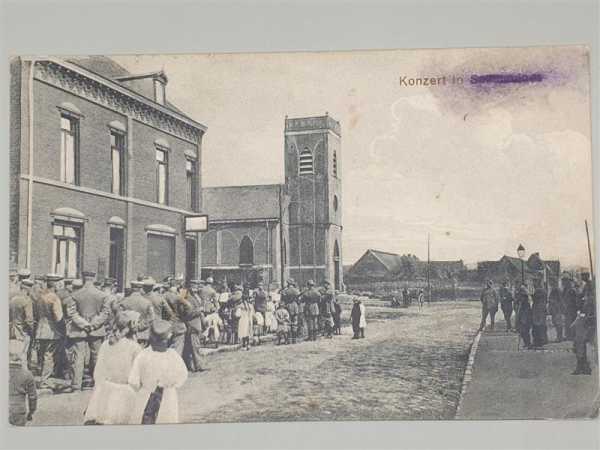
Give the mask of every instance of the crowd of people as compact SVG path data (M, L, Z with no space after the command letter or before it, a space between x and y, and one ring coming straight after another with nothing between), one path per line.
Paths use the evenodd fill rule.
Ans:
M589 343L597 350L595 286L588 273L581 273L581 279L577 279L565 271L559 283L555 281L548 293L542 278L533 279L533 291L524 283L512 289L509 280L505 280L497 291L492 281L488 280L481 294L482 316L480 330L484 329L489 315L490 321L490 329L494 330L496 313L501 309L506 323L506 332L517 332L526 349L540 349L549 343L547 320L549 315L555 332L555 342L569 340L573 342L573 350L576 356L576 367L572 375L591 375L591 369L587 355L587 347Z
M11 371L11 424L23 425L33 418L36 408L36 389L47 389L58 394L94 389L83 420L89 424L150 423L173 423L178 421L176 389L184 384L189 372L205 371L202 347L241 343L241 349L250 350L251 345L260 345L262 336L273 333L277 345L294 344L301 340L316 341L319 337L332 338L334 334L341 334L341 306L327 280L319 287L310 279L301 292L293 279L287 280L287 286L274 295L260 282L254 287L214 282L211 277L186 283L180 278L171 277L160 283L150 277L138 276L123 293L118 293L115 280L107 277L97 282L95 272L83 271L82 279L68 280L54 274L34 278L28 270L10 273L9 296L9 328ZM363 338L366 325L364 305L356 298L350 315L354 339Z

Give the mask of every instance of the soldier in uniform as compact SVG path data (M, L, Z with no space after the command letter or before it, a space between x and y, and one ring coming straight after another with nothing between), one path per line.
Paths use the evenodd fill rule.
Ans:
M321 289L321 294L320 311L323 334L328 338L332 338L334 325L333 315L334 311L334 304L335 292L331 289L329 281L325 280Z
M39 384L39 388L53 388L49 380L55 371L58 343L62 337L61 330L61 324L63 320L63 311L60 299L56 293L56 282L60 281L62 277L55 274L49 274L45 276L46 286L40 293L40 298L38 306L38 320L36 332L36 338L39 348L40 379Z
M540 348L545 345L545 333L547 309L547 291L543 288L541 279L535 279L535 289L533 294L532 315L532 322L533 326L532 330L533 336L533 343L534 347Z
M266 333L266 328L264 324L265 323L267 304L267 294L264 290L264 286L263 282L259 282L256 289L253 294L254 298L254 306L255 312L261 314L263 321L263 325L261 328L260 333L261 335Z
M203 309L201 300L198 292L199 284L199 280L192 280L189 293L180 293L181 302L185 302L185 312L183 313L186 329L184 349L182 355L188 369L193 372L199 372L204 371L201 352L202 342L202 333L205 329L203 324L205 315Z
M143 295L153 304L155 318L159 318L163 320L171 321L173 319L174 313L169 304L164 297L154 290L156 282L153 278L147 277L142 281L143 287Z
M298 328L298 319L299 313L298 298L300 294L299 290L297 288L293 279L289 279L287 282L287 287L281 293L281 302L285 305L290 317L290 325L291 343L296 343Z
M317 341L319 310L319 304L321 300L321 296L313 280L308 280L307 285L308 289L303 293L302 297L305 303L305 310L308 309L308 340Z
M191 308L188 300L183 298L180 294L176 281L172 278L168 278L169 288L165 293L164 299L173 313L171 319L172 333L170 347L174 349L180 356L183 356L186 337L186 321L188 318Z
M140 281L134 280L130 282L131 288L131 293L121 301L121 308L124 310L132 310L138 312L140 315L137 326L137 336L138 342L143 347L147 347L149 336L149 327L155 318L154 309L152 303L141 294L142 284Z
M532 312L529 300L529 294L525 285L523 283L514 296L518 307L518 315L517 328L526 348L532 348L531 343Z
M512 324L511 317L513 313L513 301L514 301L512 293L510 289L508 280L505 280L502 285L499 291L500 303L501 308L506 322L506 331L508 332L513 329Z
M563 277L563 288L562 299L565 312L566 337L568 340L572 340L574 336L574 329L570 327L577 317L577 313L580 309L580 300L579 295L575 287L574 282L570 274L566 273Z
M482 292L480 299L482 306L482 318L479 330L482 331L485 327L488 313L490 317L490 330L494 330L495 315L498 309L498 295L493 287L493 283L491 280L487 280L486 287Z
M34 283L29 279L25 279L20 283L19 292L13 295L9 300L9 339L18 341L21 348L20 357L23 367L27 369L27 356L32 337L34 330L33 302L30 296L30 290Z
M72 368L71 386L73 390L81 390L83 386L86 355L89 353L89 374L92 379L99 349L106 335L105 325L110 315L109 299L105 292L98 289L94 283L95 273L91 271L84 271L82 274L84 283L83 287L74 291L71 297L73 303L68 306L68 313L67 332L68 342L67 349Z
M549 297L548 311L551 316L553 325L555 329L556 333L556 342L563 342L564 326L564 308L563 303L561 298L561 294L557 283L553 285L553 286L550 292Z
M206 281L204 286L200 287L198 293L203 305L204 313L207 315L218 310L219 307L218 302L218 294L213 287L213 283L214 281L212 277L208 277Z

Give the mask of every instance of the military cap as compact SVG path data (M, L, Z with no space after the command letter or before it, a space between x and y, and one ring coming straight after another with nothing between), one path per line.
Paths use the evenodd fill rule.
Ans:
M153 290L157 290L163 288L164 286L164 285L160 283L156 283L153 288Z
M170 322L161 319L153 320L150 330L153 335L160 339L167 340L171 331L171 326Z
M137 288L142 287L143 283L141 281L137 280L133 280L130 282L130 286L133 288Z
M308 280L307 285L310 286L314 286L315 284L316 283L312 280Z
M151 277L146 277L142 282L143 286L146 287L150 286L151 287L155 285L156 283L156 281Z
M290 286L295 286L296 284L294 279L290 278L287 281L287 285Z
M206 280L206 284L211 284L215 281L214 280L212 277L208 277Z
M92 278L96 276L96 272L87 270L82 272L82 276L86 278Z
M263 287L264 285L265 284L261 281L257 283L258 288L259 287Z
M127 310L123 311L119 311L116 316L115 320L115 324L118 329L121 330L131 325L132 322L138 321L141 313L131 310Z
M28 278L31 276L31 272L29 269L23 268L17 272L18 277L21 278Z
M76 288L80 288L83 287L83 281L80 279L72 279L74 280L70 280L72 287Z
M57 274L50 273L52 274L46 274L45 279L47 281L52 281L54 282L59 281L63 279L63 277Z
M329 286L330 284L331 283L327 280L324 280L323 283L323 285Z
M28 278L25 279L21 281L21 285L27 287L32 287L34 285L34 281Z

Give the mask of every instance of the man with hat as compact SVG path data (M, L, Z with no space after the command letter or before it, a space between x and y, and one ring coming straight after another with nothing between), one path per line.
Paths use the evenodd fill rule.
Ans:
M515 301L518 306L518 312L516 326L522 340L526 348L532 348L531 343L532 313L530 302L530 296L526 286L522 284L515 294Z
M154 290L156 282L152 277L147 277L142 281L143 285L143 295L153 304L155 318L160 318L164 320L171 321L174 315L173 311L164 297Z
M9 339L18 341L21 346L21 360L25 368L27 368L27 356L32 337L34 330L34 325L33 302L30 296L30 290L33 285L33 280L28 279L24 279L20 284L19 292L12 296L9 300Z
M320 291L321 295L321 301L319 306L321 319L321 325L322 333L328 338L332 338L334 325L333 315L334 311L334 301L335 293L331 288L328 280L324 280L323 285Z
M507 279L503 281L500 291L499 289L500 304L506 323L506 331L508 332L513 329L512 324L511 317L513 313L513 295L509 287L509 280Z
M178 349L179 354L182 356L186 365L191 372L203 371L202 357L201 352L203 325L204 314L201 301L198 292L199 280L192 280L189 292L180 292L180 312L185 323L185 332L181 345Z
M61 275L53 274L48 274L45 278L46 286L40 293L40 298L38 308L38 320L36 332L36 339L38 343L38 352L41 375L39 385L42 388L52 389L49 380L52 375L55 371L58 343L62 337L61 326L63 319L63 311L60 299L56 293L56 283L62 279Z
M214 281L212 277L208 277L205 282L204 286L200 287L199 291L199 295L204 309L204 313L209 314L218 310L218 294L212 285Z
M19 288L21 283L26 279L30 279L31 275L31 271L26 268L21 268L17 272L11 271L10 275L9 294L9 300L12 295L20 294Z
M254 305L255 313L259 313L262 317L263 324L265 323L265 318L267 306L267 294L264 290L264 285L262 281L257 284L257 288L254 292L253 297L254 295ZM264 324L262 327L261 334L266 334L266 329Z
M281 303L285 305L290 317L290 331L292 344L296 342L298 331L299 308L298 304L298 300L300 293L296 286L295 281L291 278L287 280L287 286L281 293Z
M302 295L302 299L305 303L305 312L307 309L308 340L316 341L317 339L319 312L319 306L321 299L321 295L315 285L314 280L310 280L306 283L308 288Z
M534 347L539 348L543 347L547 343L545 338L546 334L545 330L546 326L547 304L547 297L548 295L546 290L543 286L541 278L535 278L534 281L535 289L532 298L532 325L533 343Z
M558 281L554 281L548 299L548 311L551 316L552 322L556 332L556 342L562 342L564 333L564 306L562 302L561 295L560 291L558 287Z
M580 309L580 297L575 287L572 277L569 273L564 272L562 282L563 286L562 299L565 312L566 326L566 337L568 340L572 340L574 336L574 330L570 325L574 322L577 317L577 313Z
M85 365L86 353L89 352L89 372L91 377L93 375L99 349L106 334L105 325L110 315L110 307L107 301L108 296L96 287L94 282L96 273L90 271L82 272L83 280L83 287L73 292L71 297L73 302L68 309L67 334L68 340L67 349L72 366L71 373L71 386L73 390L81 390L83 386L83 380Z
M131 310L140 314L137 326L137 335L138 343L144 347L148 346L149 332L149 328L155 317L154 308L151 302L147 298L142 295L142 282L137 280L130 281L131 293L120 302L120 307L124 310Z
M481 331L483 331L485 327L488 315L489 313L490 319L490 329L493 330L495 322L495 315L498 309L498 295L493 286L492 280L487 280L486 286L483 290L481 294L480 299L482 306L482 318L479 329Z

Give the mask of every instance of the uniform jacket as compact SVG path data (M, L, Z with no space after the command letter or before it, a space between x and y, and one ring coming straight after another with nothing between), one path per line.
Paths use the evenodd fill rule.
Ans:
M267 311L266 310L267 296L265 291L261 289L257 289L254 294L255 310L263 314Z
M205 316L202 304L202 301L198 295L191 293L187 298L188 300L189 308L186 313L185 321L187 326L189 330L194 332L199 333L203 332L204 327L203 320Z
M280 332L286 333L290 331L290 316L288 312L285 308L278 308L275 312L275 318L277 322L277 331Z
M32 335L34 328L33 303L31 298L24 292L20 292L9 300L9 339L24 339L25 335Z
M156 318L160 318L164 320L170 321L173 319L174 313L172 309L169 304L164 297L156 292L152 291L144 295L152 304L154 309L154 313Z
M106 302L108 295L97 288L91 283L87 283L84 287L73 292L71 296L76 305L79 316L90 324L92 330L89 334L82 330L74 320L69 320L67 333L69 337L104 337L106 334L105 325L110 315L110 305Z
M360 304L358 303L354 303L351 312L350 316L352 324L355 326L359 326L362 313L361 311Z
M577 313L581 306L579 295L576 289L570 286L564 289L562 297L566 315L574 319Z
M288 312L291 317L296 317L299 313L299 307L297 301L293 300L286 304L286 308Z
M289 286L281 292L281 300L285 305L293 300L297 301L300 294L300 292L297 288L293 286Z
M173 312L173 316L171 322L173 335L178 335L185 334L187 330L186 322L190 320L190 315L192 311L192 306L189 300L191 296L186 293L189 291L185 291L181 294L170 289L169 291L165 293L165 299Z
M311 316L319 316L319 304L321 299L321 295L315 287L312 287L306 291L302 296L303 299L308 307L304 310Z
M564 314L564 306L561 298L560 291L556 288L551 290L549 295L548 308L548 312L553 316L561 315Z
M546 323L547 307L547 291L542 288L537 288L534 292L533 297L532 312L532 316L533 324L537 326L543 325Z
M147 340L149 337L149 328L153 320L155 319L153 304L138 291L134 291L128 296L124 298L120 304L124 310L132 310L137 312L141 315L138 321L138 331L137 335L138 339Z
M61 322L63 319L63 311L61 302L56 293L48 289L41 290L37 311L38 315L38 320L36 332L36 339L53 340L59 340L63 335L61 331Z
M512 293L508 287L502 286L499 291L500 302L503 309L512 308L513 301L513 297Z
M202 287L199 291L199 296L202 302L204 312L209 313L218 310L218 294L214 288L210 284Z
M525 291L519 291L516 295L516 299L518 306L518 310L519 312L517 318L519 327L527 327L531 326L532 322L532 312L531 307L529 301L529 294Z
M480 299L484 307L485 307L489 310L498 310L498 295L494 288L486 287L482 292Z
M9 422L14 425L23 426L27 423L27 402L29 409L29 413L32 414L35 412L37 405L37 396L34 378L30 371L23 368L21 363L10 363L9 368Z

